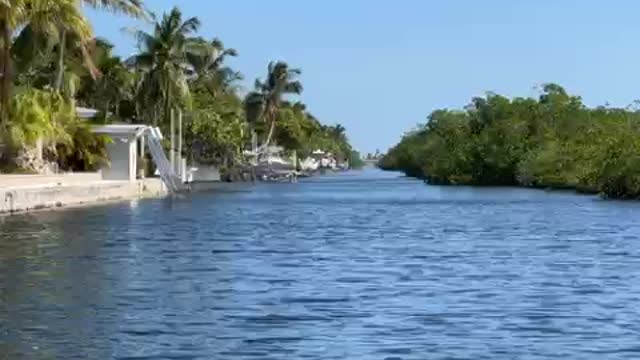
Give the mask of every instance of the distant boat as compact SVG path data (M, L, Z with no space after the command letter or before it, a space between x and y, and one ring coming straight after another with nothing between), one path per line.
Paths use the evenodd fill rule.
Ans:
M279 155L275 154L265 154L257 162L254 166L254 170L257 178L264 181L293 182L297 180L297 173L295 164L291 161L288 161Z
M316 159L309 157L299 162L300 168L303 171L315 171L319 169L320 164Z

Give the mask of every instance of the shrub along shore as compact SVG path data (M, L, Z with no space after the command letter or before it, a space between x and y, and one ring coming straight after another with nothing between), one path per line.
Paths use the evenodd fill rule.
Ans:
M491 92L480 98L474 98L464 110L438 109L429 115L427 123L408 133L380 160L381 169L401 171L410 176L420 178L431 184L446 185L513 186L572 189L582 192L597 193L609 198L628 199L640 199L640 109L603 107L589 108L584 105L580 97L571 95L557 84L546 84L538 98L508 98Z

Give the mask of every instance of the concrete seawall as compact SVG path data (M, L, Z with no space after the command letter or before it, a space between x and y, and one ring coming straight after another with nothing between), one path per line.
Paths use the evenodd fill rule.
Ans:
M80 174L76 176L39 177L26 175L22 176L0 176L0 214L8 214L74 206L86 204L97 204L109 201L131 199L146 197L158 197L166 195L166 189L163 185L161 180L156 178L140 180L134 182L122 181L108 181L96 180L96 177L85 174Z

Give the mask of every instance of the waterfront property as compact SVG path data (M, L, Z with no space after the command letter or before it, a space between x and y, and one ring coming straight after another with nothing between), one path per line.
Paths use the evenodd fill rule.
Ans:
M95 133L108 136L112 140L106 145L109 162L101 169L102 177L105 180L135 181L138 177L144 178L144 172L145 134L150 128L145 125L121 125L112 124L94 128Z
M150 175L159 175L170 193L188 188L217 186L221 181L254 180L256 171L268 170L267 177L284 175L293 178L298 174L296 153L308 154L317 147L341 157L350 156L352 149L343 126L325 126L296 96L302 93L301 71L282 60L268 63L264 79L256 79L254 90L247 93L238 90L239 71L228 66L225 58L239 55L236 50L225 46L219 38L204 38L198 32L200 25L198 18L185 16L177 6L158 17L148 17L141 0L100 2L62 0L44 2L36 6L30 1L7 2L4 16L17 19L3 46L5 53L13 56L3 58L5 72L0 110L0 171L4 173L35 173L56 177L62 172L100 172L90 176L101 181L135 183ZM152 20L154 25L142 24L135 33L139 51L124 59L115 54L116 45L95 37L81 4ZM269 154L258 163L249 162L242 152L253 140L262 150L278 143L284 156ZM171 142L167 160L160 142L158 128L165 130ZM51 206L47 200L47 204L7 205L7 211ZM150 154L157 172L143 160ZM17 193L10 204L24 204ZM105 125L91 131L95 119ZM55 19L62 19L70 26L63 29ZM109 136L112 141L105 144L105 137L96 134ZM66 182L75 175L65 175ZM185 158L192 162L187 169ZM137 125L118 125L133 122ZM38 177L28 183L38 182Z
M163 196L166 192L166 188L159 178L151 178L129 181L103 180L101 172L77 173L46 175L14 175L6 174L0 175L0 214L14 213L72 206L84 204L101 203L108 201L147 197Z
M152 134L158 134L157 130L144 125L118 125L112 124L94 128L94 133L110 137L107 146L108 162L96 172L26 175L0 175L0 213L13 213L122 199L151 196L161 196L181 185L165 166L157 166L165 174L159 178L145 178L144 163L138 159L144 159L146 138L154 139ZM162 149L149 149L156 164L167 162Z

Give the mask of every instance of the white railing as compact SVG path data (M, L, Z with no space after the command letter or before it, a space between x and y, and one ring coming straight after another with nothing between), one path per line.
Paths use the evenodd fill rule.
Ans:
M171 193L177 193L186 190L187 188L182 181L181 177L177 175L167 158L161 143L162 137L160 130L156 127L148 127L145 133L150 153L158 171L163 181Z

